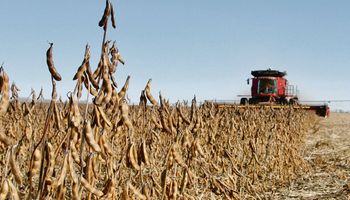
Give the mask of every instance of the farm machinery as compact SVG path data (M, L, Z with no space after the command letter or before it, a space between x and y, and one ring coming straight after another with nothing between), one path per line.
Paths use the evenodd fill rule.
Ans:
M330 111L328 104L320 105L308 105L300 104L298 97L298 90L296 86L290 85L285 77L287 72L276 71L278 70L266 69L268 70L259 70L251 71L252 78L247 80L248 85L251 79L251 95L238 95L241 97L239 105L235 104L220 103L219 106L223 106L228 107L232 106L256 108L267 106L276 109L281 109L290 107L296 109L301 109L314 111L317 115L325 117L329 117Z

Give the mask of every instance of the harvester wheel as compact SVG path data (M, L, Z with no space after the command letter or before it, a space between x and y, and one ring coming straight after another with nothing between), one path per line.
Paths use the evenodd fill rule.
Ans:
M289 103L292 105L297 105L298 103L298 98L293 98L289 100Z
M280 104L285 105L287 105L289 103L288 100L288 99L283 98L279 100Z
M247 105L248 103L248 99L246 98L241 98L240 103L240 105Z
M257 102L254 98L250 98L248 102L250 103L248 104L256 104Z

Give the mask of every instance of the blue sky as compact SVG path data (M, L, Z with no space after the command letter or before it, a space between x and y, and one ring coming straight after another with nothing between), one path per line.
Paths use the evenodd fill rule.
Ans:
M250 93L246 82L251 70L270 68L288 71L289 82L298 86L302 100L350 99L349 89L350 83L350 22L349 1L333 0L295 0L291 1L271 0L239 0L224 0L216 1L210 0L173 1L155 0L141 1L111 0L116 11L118 29L109 31L108 39L115 40L127 65L118 68L116 78L121 86L128 75L132 75L128 94L132 101L136 102L148 79L152 78L152 90L156 97L159 91L173 102L191 99L195 94L199 100L212 99L237 99L237 95ZM91 45L92 59L92 67L96 67L99 56L103 30L97 26L105 5L104 1L63 0L57 1L38 0L34 1L18 1L2 0L0 4L0 61L5 63L5 68L11 78L22 90L20 95L25 97L29 95L31 86L38 91L42 85L45 91L45 96L49 98L51 89L50 78L47 68L45 53L48 47L48 41L54 43L54 63L64 79L58 85L59 93L63 96L74 88L73 75L81 63L86 42ZM334 108L350 109L349 103L339 103L330 105Z

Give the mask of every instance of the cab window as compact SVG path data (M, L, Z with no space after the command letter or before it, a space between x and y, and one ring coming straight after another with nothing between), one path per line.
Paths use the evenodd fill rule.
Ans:
M277 82L276 80L268 79L261 79L259 80L258 89L258 93L261 94L273 94L277 92Z

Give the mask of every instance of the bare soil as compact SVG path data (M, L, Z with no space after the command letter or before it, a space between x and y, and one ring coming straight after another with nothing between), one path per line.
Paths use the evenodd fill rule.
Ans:
M314 127L306 137L305 146L303 150L303 155L304 157L310 165L310 171L296 180L288 187L278 189L274 196L277 199L301 199L308 200L331 199L350 200L350 113L332 113L330 118L326 119L321 119Z

